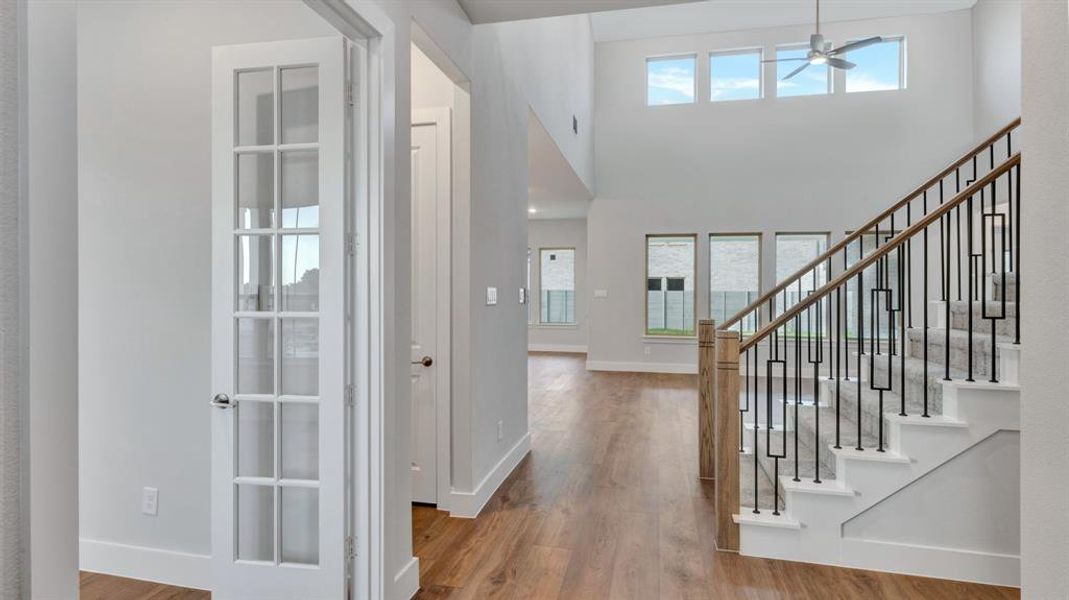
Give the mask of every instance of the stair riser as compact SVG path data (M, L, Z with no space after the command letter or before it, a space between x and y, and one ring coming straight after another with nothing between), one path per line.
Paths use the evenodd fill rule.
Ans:
M815 474L814 462L813 434L799 432L798 443L798 449L799 453L797 475L799 479L812 480ZM786 458L779 459L779 475L791 477L796 476L794 453L794 447L795 441L793 432L787 432L786 447ZM766 453L765 431L761 430L759 434L757 459L761 467L770 478L775 478L775 460ZM835 463L834 458L824 445L820 447L821 479L833 479L835 475ZM772 432L771 439L772 449L777 453L783 450L782 441L783 432ZM752 436L753 432L749 430L748 435ZM748 444L752 445L752 438Z
M928 404L929 414L939 413L942 405L942 385L940 384L941 374L923 373L907 367L905 383L905 396L907 403L907 413L921 412L923 408L925 386L928 390ZM890 380L892 391L897 394L902 395L903 391L902 380L902 366L900 360L895 359L889 370L887 361L885 357L874 361L875 373L872 379L878 385L885 384Z
M986 379L992 363L990 334L976 334L973 339L972 355L973 359L972 368L973 378L978 379L982 376ZM927 360L931 363L941 365L946 365L945 338L941 331L931 330L929 332ZM967 344L964 340L952 339L950 351L950 368L967 372L969 364L969 354ZM924 342L919 336L910 338L909 349L909 356L924 359Z

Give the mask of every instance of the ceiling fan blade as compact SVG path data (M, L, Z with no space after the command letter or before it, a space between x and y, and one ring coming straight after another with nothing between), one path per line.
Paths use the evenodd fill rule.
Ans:
M784 77L783 77L781 81L785 81L790 79L800 73L807 68L811 63L807 62L796 69Z
M843 46L834 49L828 52L828 55L833 56L872 45L883 41L883 37L876 36L849 43Z
M799 61L804 61L808 62L808 58L797 57L793 58L768 59L759 61L762 63L774 63L778 62Z
M832 57L827 57L827 64L832 67L839 69L849 70L855 68L856 64L846 60L840 58Z

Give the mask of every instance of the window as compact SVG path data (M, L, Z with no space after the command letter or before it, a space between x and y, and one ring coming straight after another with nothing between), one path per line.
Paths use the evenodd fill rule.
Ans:
M757 99L762 97L761 76L761 49L755 50L742 50L711 53L709 57L710 87L710 100L714 102L749 99Z
M570 248L540 249L540 322L544 324L567 325L575 324L575 250Z
M711 234L710 239L710 316L718 324L722 323L756 300L759 294L760 268L760 244L761 236L757 234ZM757 314L745 318L730 329L748 334L757 330Z
M793 77L785 81L785 77L804 64L809 51L809 45L791 45L777 48L777 60L784 61L775 63L777 71L777 96L782 97L829 94L831 89L831 81L828 65L810 65ZM793 59L787 61L782 59Z
M905 88L904 50L905 46L903 38L885 38L883 42L845 53L844 58L856 64L855 68L845 72L846 93L887 90L897 90Z
M694 322L696 235L648 235L647 240L646 291L647 297L646 335L693 336L696 332Z
M900 313L899 283L898 278L899 250L893 250L884 258L877 261L862 271L862 284L861 313L863 321L861 325L867 337L886 339L890 337L892 327L897 335ZM860 238L849 243L846 248L846 268L850 268L862 258L886 243L898 232L886 231L869 231L862 234ZM856 339L858 335L858 304L857 291L859 283L856 276L848 281L846 287L846 319L845 328L848 339ZM876 292L876 306L880 311L878 321L873 319L873 289L890 290L889 292ZM887 319L888 302L894 314L894 319Z
M811 261L825 252L828 247L829 233L776 233L776 277L777 283L784 281ZM828 280L828 264L824 262L813 269L776 296L776 314L780 315L810 293L826 284ZM799 334L808 335L810 331L816 332L815 324L807 323L806 315L802 315ZM791 335L796 333L793 321L786 326L787 333ZM823 320L821 330L827 331L826 319Z
M695 103L695 87L696 55L647 59L647 104L651 106Z

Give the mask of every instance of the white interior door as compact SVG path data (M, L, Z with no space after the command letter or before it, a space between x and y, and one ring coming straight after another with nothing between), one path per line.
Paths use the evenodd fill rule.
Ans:
M346 421L346 274L346 42L339 37L218 47L213 50L213 321L212 514L214 599L339 599L346 596L347 544L345 449Z
M412 474L412 500L416 502L438 504L437 490L436 373L438 366L434 361L437 354L437 317L438 297L437 274L438 163L436 138L437 126L433 124L422 124L412 127L411 173L412 205L412 292L411 356L412 438L411 470Z

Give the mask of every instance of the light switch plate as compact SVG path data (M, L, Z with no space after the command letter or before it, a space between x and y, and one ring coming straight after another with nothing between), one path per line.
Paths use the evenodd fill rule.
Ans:
M488 306L497 305L497 287L488 287L487 290L486 303Z
M141 510L142 514L150 516L158 516L158 489L151 487L143 487L142 507Z
M527 290L524 286L519 289L519 303L522 305L527 303Z
M597 298L606 298L608 295L608 290L599 289L598 290L594 290L594 297Z

